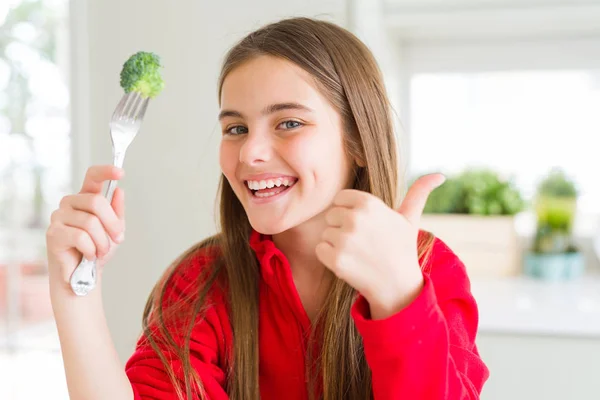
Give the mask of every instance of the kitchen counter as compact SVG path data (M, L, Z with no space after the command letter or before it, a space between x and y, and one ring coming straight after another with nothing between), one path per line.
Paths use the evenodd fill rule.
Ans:
M489 279L472 278L472 291L478 304L480 318L479 333L490 333L562 336L600 338L600 275L587 275L576 281L564 282L546 282L523 276Z

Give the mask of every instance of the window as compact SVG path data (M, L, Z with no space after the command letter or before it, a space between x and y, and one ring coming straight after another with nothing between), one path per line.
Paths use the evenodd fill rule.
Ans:
M558 34L536 37L534 28L529 36L501 36L473 36L451 39L409 41L401 45L404 97L403 119L408 128L410 154L409 167L412 176L433 170L442 170L451 173L472 166L487 166L507 175L512 175L527 200L531 200L538 183L552 167L560 167L575 181L580 191L576 229L579 235L588 236L595 234L600 213L600 187L594 174L600 167L600 159L594 154L600 141L598 134L600 123L597 117L600 98L600 36L570 37ZM533 234L533 215L522 215L519 232L526 235Z
M597 154L600 143L600 69L573 69L569 70L524 70L453 73L421 73L412 76L410 88L411 98L411 166L417 172L440 170L453 173L470 166L487 166L513 177L527 198L532 198L539 179L554 166L562 167L577 183L581 191L580 206L582 213L600 213L600 187L597 174L600 169L600 159Z
M2 0L0 4L0 377L0 398L22 399L35 398L67 398L57 336L55 331L48 290L45 241L45 233L51 211L56 208L60 198L70 191L70 133L68 75L68 0ZM31 386L32 377L36 384Z

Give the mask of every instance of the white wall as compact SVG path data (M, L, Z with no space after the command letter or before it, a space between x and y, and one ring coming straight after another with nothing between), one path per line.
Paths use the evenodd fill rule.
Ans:
M126 240L105 272L104 295L108 322L121 358L126 359L130 354L139 331L143 306L151 288L166 266L181 252L214 231L215 225L213 216L217 181L220 173L217 160L218 143L216 82L221 60L227 48L249 31L275 19L289 16L304 15L323 18L345 24L346 0L295 0L213 1L183 0L174 1L116 0L89 1L74 0L72 7L74 59L73 104L75 162L74 171L76 189L80 186L82 176L89 164L111 163L111 150L107 123L122 93L119 84L119 72L124 61L137 50L154 51L162 57L166 87L163 93L150 104L143 128L131 147L124 165L126 177L122 184L126 193L127 223Z

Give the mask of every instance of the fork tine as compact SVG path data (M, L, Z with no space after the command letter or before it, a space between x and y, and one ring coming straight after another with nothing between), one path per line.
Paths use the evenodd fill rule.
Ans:
M116 119L120 115L121 115L124 108L129 98L131 93L127 93L122 96L121 99L118 104L113 113L112 118L112 119Z
M128 118L128 117L133 109L134 109L134 105L139 97L139 93L137 92L130 92L131 95L124 108L122 113L121 114L121 118Z
M135 100L132 104L131 108L129 109L127 114L127 118L132 119L134 119L138 111L140 103L143 101L142 96L138 93L135 99Z
M127 100L122 109L119 115L119 119L122 119L126 117L128 110L133 102L135 98L136 93L134 92L130 92L128 96Z
M140 120L144 118L147 108L150 99L149 98L145 98L147 99L144 99L139 110L136 114L135 116L135 120Z

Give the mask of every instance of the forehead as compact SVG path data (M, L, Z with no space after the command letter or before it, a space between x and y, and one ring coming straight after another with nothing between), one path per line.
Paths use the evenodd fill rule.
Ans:
M309 103L316 107L325 100L317 89L314 80L311 75L291 62L283 59L271 56L260 56L242 64L229 73L224 80L221 92L221 108L243 110L262 109L265 105L292 101L302 103Z

